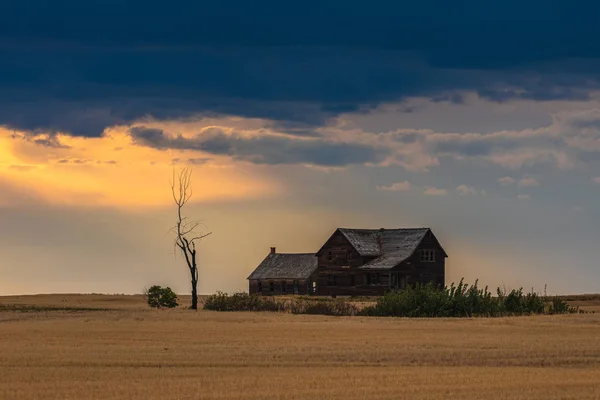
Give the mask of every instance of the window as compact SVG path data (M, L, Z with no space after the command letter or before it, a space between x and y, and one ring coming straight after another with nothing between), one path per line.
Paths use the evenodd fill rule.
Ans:
M260 281L258 281L257 286L257 290L258 292L262 292L262 282Z
M347 251L347 261L352 261L353 255L351 251Z
M269 288L270 292L274 292L275 291L275 287L274 282L270 282L269 284Z
M334 275L327 275L327 282L328 286L336 286L336 276Z
M355 277L354 275L350 275L350 286L355 286Z
M299 282L298 280L294 280L293 283L293 288L294 294L298 294L299 292Z
M420 261L423 262L435 262L435 250L421 250L420 253Z
M368 273L366 276L367 285L375 285L379 284L379 273Z
M314 280L312 283L312 293L316 293L317 291L317 284Z
M333 256L331 251L328 251L328 260L331 261L333 260Z
M286 293L287 289L286 285L286 281L281 281L281 291L282 293Z

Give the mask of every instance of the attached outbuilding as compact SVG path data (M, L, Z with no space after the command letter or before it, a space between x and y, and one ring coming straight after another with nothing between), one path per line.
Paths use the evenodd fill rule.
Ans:
M312 285L311 276L317 269L317 258L315 253L277 253L273 246L270 252L267 256L252 273L248 278L249 282L249 293L254 294L277 295L286 294L307 294L311 292Z

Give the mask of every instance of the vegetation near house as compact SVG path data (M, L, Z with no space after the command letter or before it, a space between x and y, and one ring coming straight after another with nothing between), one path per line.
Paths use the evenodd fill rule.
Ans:
M150 307L157 308L173 308L179 305L177 301L177 296L169 286L164 288L158 285L154 285L144 292L147 298L147 302Z
M382 295L391 290L402 290L411 285L431 283L442 288L445 283L445 260L448 256L433 233L430 228L384 229L356 229L338 228L316 253L303 253L299 254L277 253L273 246L267 256L248 278L250 293L267 295L302 294L334 296L341 295L370 296Z
M228 294L220 293L208 297L204 304L204 309L219 311L264 311L287 312L294 314L314 314L344 316L423 317L493 317L544 314L566 314L579 312L579 308L569 306L567 302L557 297L542 296L534 292L524 294L522 289L505 292L498 288L494 297L487 287L480 289L477 284L469 285L460 280L459 285L441 288L432 283L414 285L398 292L391 291L371 302L354 299L334 299L310 297L285 297L265 296L243 293Z
M458 285L454 285L441 289L430 284L418 285L396 293L391 292L377 299L376 304L363 309L363 315L407 317L494 317L545 314L565 314L581 312L577 307L570 307L567 302L557 297L543 296L532 291L524 294L522 288L507 292L497 288L495 297L487 288L480 289L477 284L477 280L473 285L464 284L462 279Z

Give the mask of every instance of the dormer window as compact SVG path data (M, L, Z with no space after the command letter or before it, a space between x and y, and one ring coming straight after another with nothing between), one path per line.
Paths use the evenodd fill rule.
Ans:
M421 250L420 253L420 261L423 262L435 262L435 250Z

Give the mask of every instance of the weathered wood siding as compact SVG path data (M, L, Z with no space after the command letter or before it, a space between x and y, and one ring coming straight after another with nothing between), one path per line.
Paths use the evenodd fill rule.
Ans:
M321 251L318 255L318 268L312 277L317 285L317 295L362 295L367 296L384 294L389 288L389 271L372 271L380 273L380 279L378 284L369 284L366 271L358 268L370 260L374 257L361 257L341 232L336 232L323 247Z
M419 245L413 255L395 269L399 274L399 276L406 276L406 281L408 285L413 285L419 283L426 284L424 283L433 282L438 285L443 287L445 284L445 259L443 249L433 234L429 233ZM435 250L435 258L433 262L421 260L421 250Z
M309 294L309 281L304 279L296 280L286 279L268 280L265 279L261 280L249 280L249 293L252 294L272 295L293 294Z

